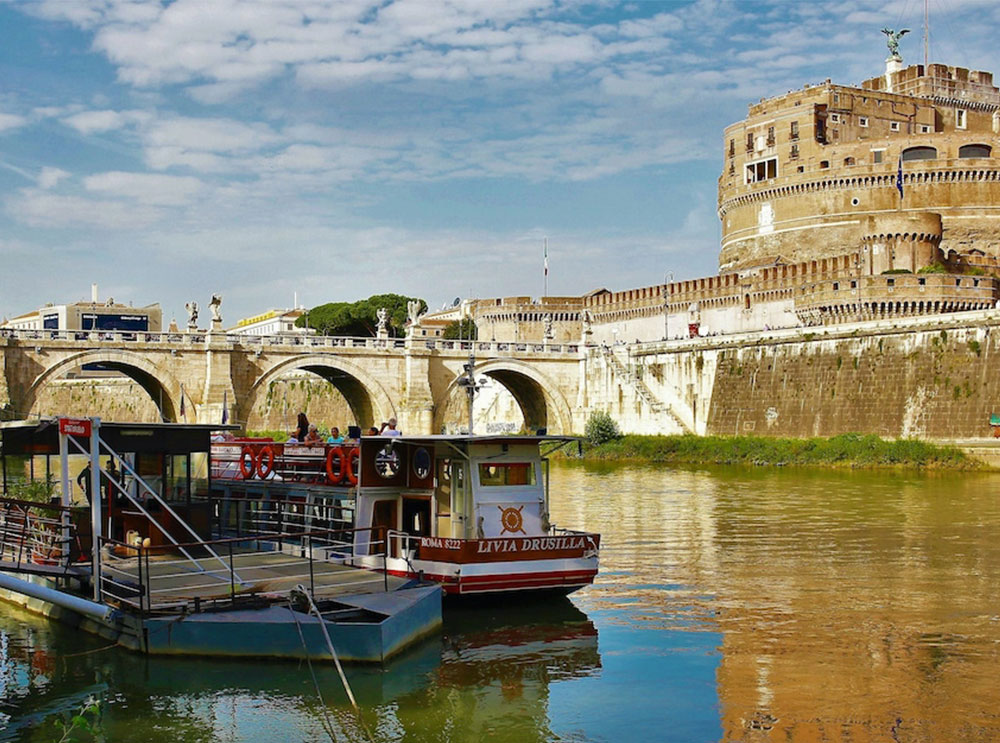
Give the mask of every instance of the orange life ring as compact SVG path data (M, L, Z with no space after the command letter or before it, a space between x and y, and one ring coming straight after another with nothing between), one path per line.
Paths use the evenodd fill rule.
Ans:
M346 459L345 473L346 478L350 485L356 485L358 482L358 474L355 470L355 463L359 461L359 448L354 446L348 453Z
M244 480L252 479L254 475L256 467L256 459L252 448L248 446L244 446L241 451L240 458L240 471Z
M329 483L334 485L339 483L343 479L345 471L345 456L342 448L338 446L334 446L327 451L326 460L326 471ZM335 458L338 462L337 466L335 471L333 464Z
M274 449L270 446L264 446L259 453L257 460L257 473L260 479L266 479L273 472L275 457Z

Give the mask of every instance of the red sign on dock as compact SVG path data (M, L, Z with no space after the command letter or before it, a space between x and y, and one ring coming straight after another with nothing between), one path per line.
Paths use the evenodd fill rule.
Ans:
M87 419L59 418L59 432L62 434L80 437L91 437L91 421Z

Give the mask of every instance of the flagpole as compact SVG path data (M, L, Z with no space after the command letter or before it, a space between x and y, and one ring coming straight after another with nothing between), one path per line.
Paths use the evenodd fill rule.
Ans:
M543 298L547 296L548 262L547 249L547 237L543 239Z

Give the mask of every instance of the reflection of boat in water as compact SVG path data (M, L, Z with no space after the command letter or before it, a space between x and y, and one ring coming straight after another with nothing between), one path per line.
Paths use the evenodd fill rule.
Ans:
M396 656L383 667L353 666L346 669L350 684L371 728L411 731L420 740L449 729L467 731L450 739L471 740L501 719L518 731L517 740L549 740L547 707L552 683L592 675L602 668L595 625L566 598L550 604L507 610L487 607L449 612L442 637L434 637ZM23 678L28 694L8 694L9 734L47 710L67 712L79 704L81 688L99 692L99 686L107 686L106 726L109 732L126 729L133 716L150 717L161 732L203 730L207 739L226 738L225 732L260 722L262 713L269 718L269 729L298 731L295 739L305 738L303 730L318 730L314 690L304 665L211 659L140 656L116 651L93 652L38 670L46 675L44 683L31 682L31 652L0 647L0 664L13 669L12 678ZM49 657L101 648L99 639L81 646L79 636L64 628L19 613L0 619L0 632L26 635L32 626L44 629L35 645ZM313 664L320 686L337 724L345 728L354 724L336 672L330 664ZM0 740L6 736L0 723Z

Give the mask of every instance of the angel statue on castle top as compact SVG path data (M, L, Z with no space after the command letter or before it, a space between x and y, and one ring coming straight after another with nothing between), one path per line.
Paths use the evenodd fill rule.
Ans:
M898 32L887 27L880 30L887 36L887 46L890 53L890 58L897 59L901 59L899 52L899 39L910 31L909 29L903 29Z

